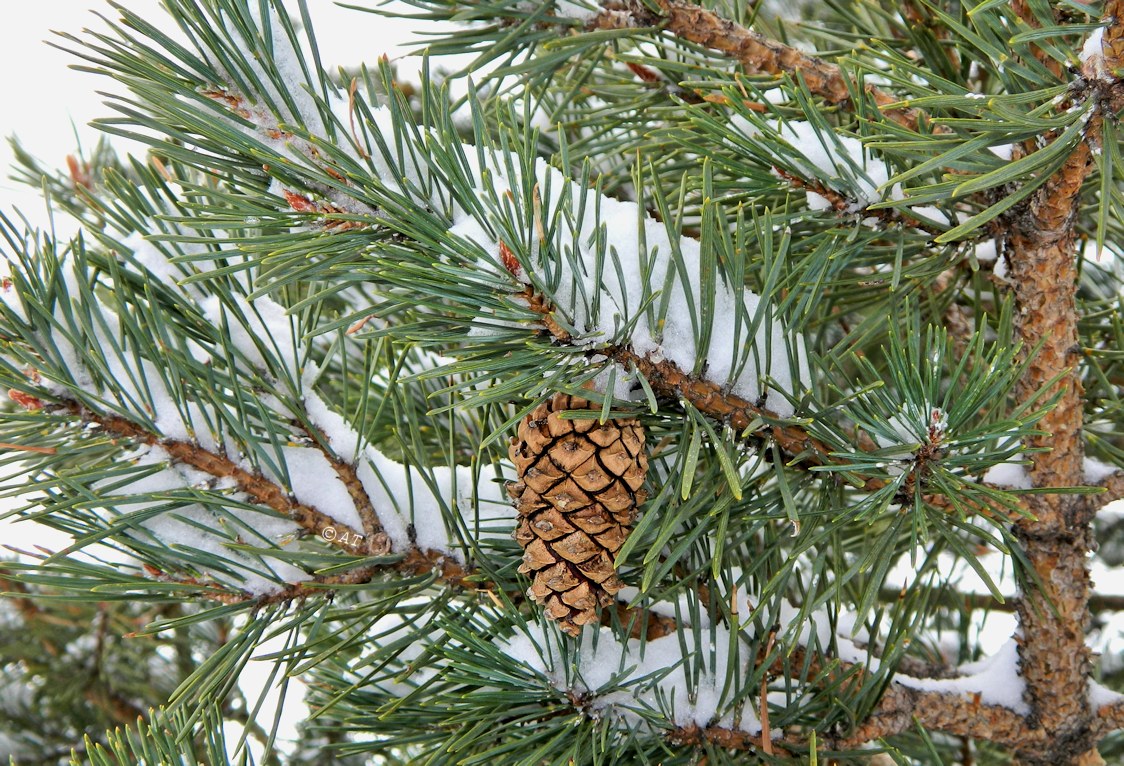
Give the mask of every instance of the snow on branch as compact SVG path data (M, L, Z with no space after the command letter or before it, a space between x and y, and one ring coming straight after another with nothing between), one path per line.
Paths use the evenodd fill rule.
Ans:
M442 675L456 667L459 682L464 684L463 651L470 650L490 672L475 689L490 695L509 678L513 689L535 689L534 679L544 680L587 717L607 718L626 731L647 730L679 743L704 742L743 751L807 746L805 733L770 727L761 711L770 707L786 710L814 700L818 684L805 685L802 699L791 699L793 685L782 678L777 659L754 655L752 630L746 625L736 634L703 618L699 625L682 625L678 632L646 639L619 637L609 627L583 633L578 644L564 640L554 627L529 623L491 639L504 616L481 606L473 619L480 622L468 634L484 644L473 648L445 635L431 614L412 619L402 614L388 615L372 628L367 659L358 658L353 681L399 699L440 680ZM1043 736L1028 721L1014 640L993 656L955 668L931 668L934 678L895 673L869 718L850 735L833 737L824 731L819 738L827 747L854 747L907 730L918 723L959 736L985 736L1011 745ZM837 647L830 669L830 694L839 695L838 679L850 675L846 688L860 688L883 662L866 647L866 635L847 614L831 620L825 611L815 610L798 624L798 609L784 604L778 617L778 635L788 634L792 668L806 666L813 676L829 667L825 659L798 659L805 652ZM1118 714L1119 697L1093 685L1089 690L1105 721ZM377 680L357 672L366 664L386 668ZM751 608L745 594L738 593L738 613ZM398 654L389 667L382 647L389 647ZM460 658L456 665L441 656L447 651ZM432 651L423 664L418 659Z
M899 182L887 188L889 179L896 174L887 162L855 138L799 120L786 120L772 123L748 111L733 117L730 126L750 140L745 146L770 157L775 175L806 191L807 206L812 211L833 210L839 213L862 215L865 223L875 225L904 215L910 225L923 230L939 232L950 226L950 219L938 208L927 205L867 211L867 207L886 200L902 201L908 199Z
M95 257L76 243L69 258L27 260L4 285L0 322L5 336L20 339L3 372L18 388L12 395L25 408L76 419L99 432L135 445L119 449L122 470L90 487L110 515L104 522L129 528L127 536L146 549L157 544L170 558L188 562L221 584L263 598L312 578L305 570L267 552L288 547L299 537L312 534L353 555L405 554L407 568L425 568L446 559L464 563L463 528L477 532L477 540L506 535L514 513L497 477L477 476L467 467L415 467L392 460L364 440L314 389L318 370L299 318L269 297L245 298L251 287L248 270L213 275L204 270L224 258L170 262L168 246L131 235L118 244L119 253L139 268L149 289L135 292L128 278L90 282ZM148 332L158 332L162 343L154 345ZM198 567L200 557L215 564ZM201 275L212 290L202 290Z
M802 338L789 336L765 299L717 274L712 296L700 289L707 272L699 241L670 232L669 225L651 218L635 203L618 201L581 186L544 161L536 160L533 179L521 177L516 159L493 151L478 152L467 146L462 149L472 168L472 181L488 205L482 209L454 210L450 233L476 245L498 267L548 300L556 321L565 321L569 343L596 352L606 348L627 348L635 355L657 365L665 361L687 374L719 386L722 390L748 401L767 400L767 409L782 418L793 415L793 402L810 383ZM505 241L506 231L526 241L532 232L521 232L520 209L503 203L509 196L523 197L524 209L535 208L536 239L524 248L522 261L513 260L514 243Z
M489 148L483 136L478 145L448 145L447 136L401 124L411 117L388 106L369 109L355 93L311 95L313 85L299 77L293 90L311 91L282 106L268 84L272 72L264 68L251 79L267 83L254 94L237 94L235 72L226 72L232 82L216 95L281 154L290 153L294 165L317 165L334 133L341 152L332 162L374 176L386 191L390 205L406 196L419 208L432 210L461 244L451 248L448 239L433 244L449 258L463 258L465 246L496 274L540 288L570 329L572 343L593 350L604 345L626 346L652 363L666 360L694 379L702 379L743 400L754 401L768 397L768 412L788 418L809 379L801 338L790 338L768 302L720 274L708 274L701 243L671 230L670 222L655 221L636 203L617 201L577 183L539 159L530 169L517 153ZM268 18L240 19L227 33L249 45L266 32L251 33L241 27L253 23L274 31L268 61L281 72L303 73L305 57L287 37L276 37L284 25L273 10ZM295 140L277 120L299 116L315 141ZM702 290L703 278L715 278L716 290ZM333 209L348 209L339 198L328 196ZM301 196L298 207L323 211ZM475 324L481 328L494 321L483 313ZM273 106L266 111L250 103L251 98ZM381 220L387 223L394 213L384 209ZM516 251L515 262L501 256ZM353 136L339 135L343 124ZM400 224L416 230L414 220ZM525 213L536 207L532 222ZM480 198L466 198L471 188ZM290 204L295 197L281 189Z

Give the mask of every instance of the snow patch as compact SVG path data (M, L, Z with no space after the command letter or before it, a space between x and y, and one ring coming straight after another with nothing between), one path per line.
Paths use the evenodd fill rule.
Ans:
M1092 457L1085 457L1083 461L1084 482L1089 485L1097 485L1113 474L1119 469L1115 466Z
M112 490L114 495L123 498L117 513L133 515L140 519L138 526L173 550L186 549L208 553L222 560L224 566L203 568L215 581L257 596L275 592L282 583L307 581L311 576L286 562L268 557L251 556L230 548L230 544L242 539L246 530L199 504L186 502L172 510L152 512L164 505L164 501L129 501L127 497L207 487L212 477L182 464L173 463L169 454L160 447L152 446L138 459L137 466L164 467ZM279 543L296 532L296 525L263 513L243 512L236 517L265 540L265 529L277 535L272 541ZM258 540L250 539L250 544L259 544ZM112 478L102 485L118 481Z
M479 483L474 482L471 468L464 466L418 469L393 461L372 447L367 447L357 473L374 507L378 510L379 520L396 550L407 550L414 546L424 550L440 552L460 562L464 562L464 551L448 527L460 523L468 529L470 538L478 542L509 538L516 513L506 494L503 483L482 474ZM510 476L514 472L509 469L505 472Z
M974 255L977 261L981 263L992 263L996 261L998 255L996 242L992 239L977 241L974 245Z
M983 481L998 487L1026 490L1032 487L1031 480L1025 466L1019 463L1006 462L996 464L987 470L983 477Z
M961 695L974 698L977 694L983 704L1006 707L1021 715L1026 715L1031 711L1024 699L1025 681L1019 674L1019 661L1017 644L1013 636L992 656L979 661L959 666L960 676L944 679L916 678L900 674L894 676L894 680L901 685L918 690Z
M291 490L297 501L320 511L333 519L358 531L363 528L361 519L346 486L328 459L319 448L311 447L287 446L282 448L282 455Z
M1089 700L1090 704L1094 710L1098 710L1106 706L1124 704L1124 695L1114 691L1090 679L1089 686Z
M688 631L681 636L673 634L644 642L632 638L621 643L609 628L583 631L578 655L574 658L569 681L559 658L545 650L550 640L539 626L530 625L525 633L497 642L501 651L545 677L558 690L588 695L590 710L611 715L624 724L635 727L644 721L637 708L658 711L679 726L718 726L760 735L762 728L752 706L743 706L736 716L734 711L723 712L729 705L729 689L724 689L730 672L745 673L753 659L742 645L741 668L729 668L730 643L739 639L721 626L703 632L703 643L697 644L694 632ZM773 693L768 696L773 704L786 704L785 694ZM781 736L783 732L773 728L772 736Z
M766 408L783 417L793 415L794 407L780 392L796 397L811 383L802 338L790 341L782 325L756 294L718 280L713 306L711 335L703 346L697 343L702 297L700 292L701 252L699 241L669 234L665 225L648 216L636 203L619 201L581 187L539 158L534 169L541 194L543 221L560 220L553 241L539 247L560 256L542 266L552 271L554 305L580 333L579 343L590 345L610 342L629 345L640 355L659 354L689 373L701 358L706 360L706 378L753 402L770 390L778 393L767 400ZM513 274L494 235L489 234L479 211L456 210L451 231L478 246L495 263L499 273ZM485 195L522 187L519 179L506 178L507 163L501 152L488 151L482 168L475 150L465 148L477 185ZM667 289L654 300L656 305L666 304L663 323L653 323L652 311L640 311L644 299L663 287ZM761 383L766 375L776 382L767 390ZM760 317L760 325L751 334L751 324Z
M1114 79L1105 64L1103 38L1105 27L1100 27L1091 33L1084 43L1079 58L1082 64L1082 72L1085 77L1093 79L1104 79L1109 80Z

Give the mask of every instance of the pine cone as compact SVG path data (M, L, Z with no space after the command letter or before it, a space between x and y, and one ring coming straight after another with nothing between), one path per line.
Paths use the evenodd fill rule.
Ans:
M646 499L642 487L648 467L643 426L635 419L612 420L602 424L596 419L565 420L558 416L561 411L591 408L587 400L558 393L523 419L509 451L520 480L507 487L520 516L513 536L526 549L520 572L534 575L529 594L568 633L576 637L583 625L597 621L600 608L613 604L613 596L624 586L616 575L613 560L631 530L637 506Z

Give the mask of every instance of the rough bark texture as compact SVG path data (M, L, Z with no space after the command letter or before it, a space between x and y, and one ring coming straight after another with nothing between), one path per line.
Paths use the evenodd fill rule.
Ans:
M1019 400L1027 401L1055 377L1062 377L1047 390L1059 400L1038 425L1047 434L1028 439L1028 448L1049 450L1035 455L1029 472L1032 485L1041 488L1063 488L1083 485L1083 390L1077 374L1080 350L1077 332L1076 281L1077 277L1073 223L1078 193L1090 166L1091 154L1087 143L1080 144L1064 166L1033 201L1026 224L1013 232L1008 256L1016 303L1015 328L1028 350L1036 347L1018 389ZM1034 722L1051 735L1048 749L1019 750L1025 763L1060 763L1089 749L1092 716L1086 692L1092 662L1084 640L1088 619L1089 578L1085 558L1092 542L1085 502L1077 495L1032 495L1027 504L1035 518L1016 521L1015 531L1040 582L1019 601L1021 671L1025 679Z
M1015 330L1031 358L1016 393L1021 403L1044 391L1058 400L1038 425L1047 435L1029 438L1026 447L1045 451L1033 454L1029 477L1034 488L1069 488L1083 485L1083 390L1079 376L1081 350L1077 327L1075 226L1082 186L1094 165L1094 148L1099 141L1102 115L1098 103L1089 121L1083 138L1011 227L1007 255L1015 301ZM1027 508L1034 516L1016 521L1014 530L1032 567L1036 581L1018 602L1020 672L1026 683L1025 699L1031 708L1028 726L1047 735L1044 743L1029 741L1012 743L1021 764L1075 764L1089 761L1097 743L1097 717L1087 698L1092 659L1084 640L1089 621L1090 582L1086 558L1094 543L1090 526L1095 507L1078 495L1028 495ZM1105 35L1107 59L1121 33L1115 17L1124 4L1111 0L1105 13L1113 23ZM1024 4L1015 7L1030 18ZM1108 83L1093 83L1095 91Z

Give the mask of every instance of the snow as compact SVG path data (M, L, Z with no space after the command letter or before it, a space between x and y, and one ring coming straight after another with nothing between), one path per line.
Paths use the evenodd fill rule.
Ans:
M988 239L974 243L974 255L977 261L981 263L991 263L996 261L997 257L997 246L994 239Z
M528 625L527 630L497 644L503 653L547 678L558 690L588 696L588 709L594 714L607 714L631 728L644 721L637 709L657 711L679 726L717 726L744 731L753 735L761 733L761 725L755 714L756 705L744 704L736 717L725 689L730 671L745 673L754 658L747 653L748 645L741 641L740 670L729 668L730 644L737 639L720 626L697 634L689 631L642 642L637 639L618 640L609 628L583 631L580 646L571 668L564 667L559 653L549 651L551 640L538 625ZM771 693L768 698L773 704L784 705L787 701L784 694ZM770 733L779 737L783 732L775 729Z
M897 413L887 419L888 430L874 423L860 422L860 426L871 435L880 448L893 451L884 453L884 461L879 466L892 475L900 475L916 457L916 451L921 445L941 442L947 429L947 414L939 407L927 404L919 406L911 400L903 403ZM892 449L896 447L907 447L902 449Z
M918 690L978 697L981 703L1005 707L1021 715L1031 712L1023 697L1025 690L1025 682L1018 672L1019 664L1017 641L1012 637L993 655L979 661L959 666L960 675L954 678L938 679L916 678L900 674L894 676L895 681L904 686Z
M160 283L170 287L180 293L184 293L184 287L179 283L190 274L182 266L174 264L170 261L169 257L160 251L155 244L147 240L138 232L132 232L122 240L122 245L131 251L135 261Z
M1103 44L1104 27L1100 27L1092 32L1086 40L1078 57L1082 64L1082 72L1087 77L1099 79L1112 79L1105 64Z
M1017 489L1028 489L1032 487L1030 478L1025 464L1012 462L1003 462L993 466L983 475L983 481L996 486ZM1088 457L1084 458L1084 481L1090 485L1096 485L1118 470L1115 466L1106 463L1095 458Z
M403 551L415 546L423 550L442 553L459 562L465 562L464 551L449 530L449 523L459 521L469 529L471 538L478 542L509 538L516 514L502 483L482 474L479 483L474 482L471 468L463 466L422 469L401 464L387 457L372 447L367 447L357 473L395 550ZM412 541L408 525L412 525L414 537ZM505 471L510 478L514 471L509 468Z
M1114 523L1124 518L1124 500L1118 500L1107 504L1100 509L1097 514L1097 518L1104 523L1109 524Z
M541 194L544 220L560 219L553 242L543 249L559 256L552 261L540 257L540 264L556 286L552 293L553 301L582 336L575 342L595 347L599 343L629 344L638 355L665 359L690 373L700 358L706 358L706 379L728 388L739 397L754 401L765 391L759 380L768 374L777 384L767 389L797 395L811 383L801 338L789 341L783 327L754 292L737 289L720 279L715 293L711 336L703 348L696 343L696 325L699 321L701 256L698 240L670 236L664 224L648 216L636 203L622 202L580 187L540 159L534 169ZM487 233L490 216L481 221L481 211L457 210L451 230L477 245L506 274L496 236ZM478 186L498 197L521 186L520 180L505 177L506 162L499 152L486 152L484 168L474 171ZM668 286L654 303L667 305L663 325L654 324L651 312L643 312L626 337L622 334L654 287ZM794 407L782 396L769 397L766 407L781 417L793 415ZM604 240L602 272L596 270L599 231ZM748 328L760 310L764 319L751 337ZM475 151L466 158L474 165L479 163ZM676 264L676 250L684 267L681 271Z
M595 13L597 9L592 9L589 5L579 0L554 0L555 12L557 16L583 20L587 19Z
M799 172L806 177L825 179L843 179L849 189L858 194L846 212L855 213L882 199L879 188L887 182L891 174L885 162L873 156L857 138L833 133L824 136L812 123L796 120L789 120L774 127L776 134L800 153ZM761 130L743 117L737 115L731 122L731 126L751 138L762 135ZM809 198L809 206L823 203L814 203Z
M815 179L850 196L850 203L843 212L855 214L886 198L897 201L906 200L907 196L900 183L889 185L889 180L894 174L888 163L855 138L830 131L823 133L811 123L797 120L789 120L767 128L801 154L795 169L801 177ZM949 217L938 208L929 204L902 208L902 213L910 217L944 226L952 224ZM762 128L740 114L730 120L730 126L750 138L758 138L764 134ZM821 211L835 208L829 200L815 191L806 190L806 203L810 211ZM878 226L883 222L877 217L862 218L863 225Z
M395 658L397 665L408 668L408 672L399 673L392 679L381 679L374 684L384 693L404 698L418 687L428 682L445 668L446 663L437 658L430 657L423 663L414 663L425 654L430 644L441 637L441 631L428 626L434 616L432 612L424 611L430 602L426 599L407 599L399 605L402 611L389 614L377 620L365 633L369 638L360 656L351 665L354 675L353 682L360 684L369 683L370 665L382 665L385 661L385 647L398 644L403 647Z
M613 396L615 400L626 401L635 400L642 395L637 391L633 391L634 387L639 388L637 376L631 373L618 363L611 362L604 365L597 375L592 379L591 384L596 390ZM596 357L589 360L592 364L602 363L603 359Z
M73 263L64 263L61 280L67 296L56 307L55 319L65 327L65 300L81 297L91 303L91 322L65 335L51 335L70 384L137 421L151 420L162 440L192 443L253 473L257 472L291 492L293 499L358 532L364 529L358 508L324 449L284 432L292 428L293 408L302 401L310 424L323 433L331 454L354 465L397 552L419 547L464 561L463 529L480 542L508 538L515 512L504 492L503 482L483 473L478 483L468 467L421 468L395 462L362 441L357 431L314 390L319 368L301 359L311 348L285 307L265 295L250 301L239 293L253 291L250 269L208 277L226 281L223 300L181 280L194 273L209 271L207 263L240 259L238 251L206 250L211 259L172 264L183 248L128 233L112 246L123 248L158 283L168 285L174 296L164 310L202 313L209 321L211 337L194 339L189 351L196 359L230 360L227 344L236 349L234 379L252 372L253 385L291 393L285 402L273 394L256 394L274 423L234 434L222 424L242 420L241 412L223 412L218 408L237 406L193 400L189 385L186 397L172 394L159 361L140 357L124 329L129 317L121 317L104 302L98 292L85 290ZM287 545L299 537L297 524L272 512L241 507L249 500L229 479L222 480L173 461L162 447L145 445L132 455L137 472L113 486L100 486L112 512L133 517L139 530L176 550L192 549L204 552L223 562L201 570L216 581L254 595L275 592L282 584L307 580L308 573L265 554L254 557L229 548L231 541L245 541L254 546ZM147 496L190 488L229 493L232 504L183 502L171 511ZM60 395L73 396L64 385L43 382ZM16 301L15 288L3 282L4 298ZM487 470L511 476L510 468L503 465ZM255 452L268 454L272 460L250 460ZM281 445L271 443L268 428L281 438Z
M991 152L1000 158L1006 160L1011 160L1014 148L1014 144L1002 144L988 147Z
M252 126L233 120L231 125L256 139L286 162L322 169L325 164L321 150L312 143L293 134L293 126L300 126L313 136L327 137L335 148L346 153L351 161L360 166L373 162L354 144L350 127L353 121L362 130L361 119L350 116L349 100L337 92L321 93L318 83L311 82L302 63L312 61L308 40L295 29L295 41L288 37L274 7L270 6L268 15L269 35L260 40L245 37L234 19L228 18L225 11L220 11L230 43L239 50L256 52L253 57L246 57L252 78L261 91L239 94L247 100L240 105L247 113ZM309 182L306 187L324 198L334 207L345 212L363 215L376 215L376 209L329 185ZM234 83L248 79L232 77L210 50L200 49L200 53L210 66L221 75L221 82ZM263 22L258 5L250 2L248 23L251 28L262 30ZM320 106L332 115L332 127L336 137L331 137Z
M607 343L629 344L640 355L659 354L684 370L693 371L700 359L706 358L707 379L748 400L757 400L764 392L761 379L768 375L776 381L775 389L797 397L810 381L801 338L789 342L782 326L752 292L721 282L715 299L713 335L704 347L698 347L700 244L694 239L670 235L663 224L649 217L636 203L617 201L572 182L540 159L534 170L543 205L543 221L562 215L553 241L540 248L554 257L550 260L540 251L538 267L553 271L550 281L559 287L550 297L581 335L577 342L588 345ZM454 205L450 231L484 252L505 275L510 273L501 261L496 223L509 211L496 202L508 191L524 188L521 177L507 178L509 169L518 174L521 163L515 155L462 146L467 173L481 193L481 204L468 211ZM366 161L386 188L412 196L432 184L415 182L421 175L412 147L401 146L387 107L372 108L372 127L386 143L386 154L374 147ZM276 128L276 117L251 109L258 139L298 162L308 163L311 150L293 139L271 139L261 134ZM669 289L656 300L667 305L663 325L652 326L652 311L644 313L628 336L624 335L644 299L665 284ZM284 59L298 91L305 80L294 63L301 54L286 39L279 40L274 32L273 58ZM329 105L342 125L350 126L346 101L337 94L329 94ZM769 398L767 407L781 417L794 414L793 407L782 395ZM304 98L297 109L312 130L315 102ZM594 273L599 250L607 263L602 273ZM558 12L577 12L578 6L565 0ZM748 329L761 310L761 321L752 336ZM446 207L436 192L427 202ZM601 248L595 243L600 229L605 241ZM683 270L676 265L675 252L680 254ZM219 313L212 305L209 316ZM513 277L526 282L525 274Z
M1012 283L1008 276L1009 270L1009 263L1005 254L995 259L992 272L994 279L1001 283Z
M318 394L306 388L303 399L305 412L311 422L327 439L333 452L344 462L351 464L356 462L361 439L360 435L340 414L333 410L329 406ZM304 381L307 387L309 378L315 375L314 365L310 364Z
M230 528L227 521L200 504L184 502L173 509L155 512L167 503L155 500L135 501L131 497L205 487L211 477L182 464L173 463L168 453L158 446L147 448L136 464L141 469L150 466L157 470L118 486L119 479L109 479L96 485L107 494L117 513L133 515L148 534L174 549L195 550L214 555L223 561L224 567L202 568L216 581L254 595L263 595L276 591L280 583L305 581L311 576L286 562L273 559L262 559L230 549L229 544L241 539L245 529ZM238 518L264 538L267 530L275 536L274 541L289 537L296 531L296 525L266 514L243 511ZM259 544L259 540L249 539L250 545Z
M1098 710L1103 707L1111 705L1118 705L1124 703L1124 695L1107 688L1095 681L1090 680L1089 685L1089 698L1090 704L1094 710Z
M216 296L209 296L199 300L199 305L206 317L229 335L233 345L253 366L261 370L272 371L278 366L291 373L299 369L300 358L297 349L297 342L293 319L288 316L284 307L267 297L259 298L251 302L237 296L225 303Z
M692 599L686 594L680 594L676 602L666 601L656 601L640 598L641 594L639 588L632 586L625 586L620 589L616 595L617 600L628 605L635 602L641 604L651 612L661 616L684 621L699 628L708 628L711 623L705 610L699 609L698 620L690 620Z
M678 726L720 726L759 735L761 728L754 705L745 705L737 721L722 688L730 672L748 673L749 657L740 658L741 670L728 666L732 642L739 642L737 657L748 647L721 626L713 626L705 620L694 629L643 642L636 639L620 639L607 628L583 631L575 654L564 654L554 645L555 636L532 624L510 638L495 640L502 652L548 680L556 689L585 698L593 715L606 714L631 727L642 721L637 709L655 710ZM1009 637L992 656L959 667L959 677L942 679L916 678L898 672L893 680L909 688L978 698L980 703L1006 707L1022 715L1029 711L1023 697L1025 684L1018 674L1017 642ZM856 625L852 614L839 614L834 626L824 611L815 611L791 639L805 646L836 647L838 659L877 671L881 662L866 649L871 640L864 627ZM778 617L782 635L797 618L798 609L784 604ZM751 604L739 590L738 613L749 614ZM676 615L673 604L650 605L663 615ZM769 702L778 705L792 704L782 694L769 693ZM680 617L689 611L681 606ZM628 597L639 595L629 590Z
M1003 462L993 466L983 475L983 481L996 486L1014 489L1031 489L1032 485L1024 464L1009 462Z
M330 462L320 449L313 447L286 446L282 448L282 457L293 495L300 503L314 508L337 521L356 530L362 530L362 522L347 488Z
M913 401L906 401L902 406L898 413L888 419L889 425L899 441L891 441L879 435L875 437L882 447L891 447L900 444L920 444L941 441L947 428L947 414L941 408L931 405L924 405L919 408Z
M989 594L991 590L978 571L961 558L948 551L938 553L933 571L940 573L940 578L962 593ZM998 551L990 551L976 555L974 563L983 571L1002 595L1008 599L1014 597L1017 591L1014 569L1009 557ZM918 576L918 558L927 555L924 549L920 547L914 551L905 551L890 569L885 580L886 588L903 589L913 586Z
M1115 466L1092 457L1085 457L1083 461L1084 479L1085 483L1089 485L1097 485L1113 474L1119 469Z

